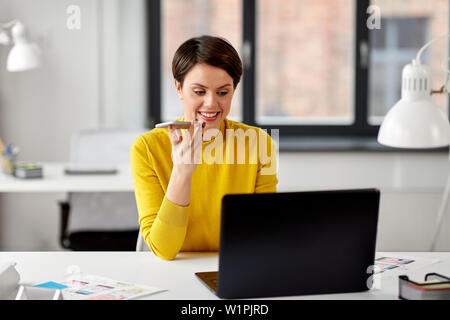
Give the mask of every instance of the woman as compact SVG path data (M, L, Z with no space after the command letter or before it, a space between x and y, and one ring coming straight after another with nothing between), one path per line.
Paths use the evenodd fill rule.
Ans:
M233 193L248 193L275 192L277 183L275 147L269 135L263 130L226 119L230 109L233 95L240 80L242 72L242 63L236 50L225 39L209 36L203 36L187 40L179 47L174 56L172 65L175 87L179 97L184 102L184 117L176 120L192 122L191 127L185 131L172 127L154 129L138 137L131 148L131 164L141 231L145 241L156 255L170 261L181 251L217 251L219 247L221 200L223 195Z

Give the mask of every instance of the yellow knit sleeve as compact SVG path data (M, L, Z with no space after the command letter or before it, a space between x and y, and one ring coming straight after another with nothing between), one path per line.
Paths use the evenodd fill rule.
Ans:
M188 222L188 207L179 206L168 200L165 196L163 188L157 175L154 164L155 161L144 138L141 136L134 141L130 152L131 168L135 192L136 203L139 215L139 222L143 238L152 251L158 256L166 260L170 260L174 258L180 250L185 239ZM157 154L159 145L155 144L152 152Z
M277 149L275 144L271 137L263 130L259 128L258 155L258 169L255 187L255 193L261 193L276 192L276 185L278 184L277 173L278 169L277 164Z

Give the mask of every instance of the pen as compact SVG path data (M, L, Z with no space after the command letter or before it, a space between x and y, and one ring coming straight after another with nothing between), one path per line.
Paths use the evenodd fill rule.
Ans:
M12 154L12 146L10 143L7 148L7 152L8 154Z

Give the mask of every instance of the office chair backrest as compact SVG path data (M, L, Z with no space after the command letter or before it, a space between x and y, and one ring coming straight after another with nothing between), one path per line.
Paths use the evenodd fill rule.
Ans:
M145 133L148 130L130 130L104 129L102 130L83 130L76 133L72 136L70 159L70 163L106 164L104 165L130 164L130 152L131 146L135 139L141 134Z
M135 229L139 229L138 220L138 216L134 192L94 192L90 193L69 193L70 211L70 217L67 228L69 232L82 231L116 230L117 231ZM132 144L136 138L148 130L120 130L107 129L103 130L83 130L76 133L72 136L70 162L74 164L94 164L117 165L130 163L130 149Z

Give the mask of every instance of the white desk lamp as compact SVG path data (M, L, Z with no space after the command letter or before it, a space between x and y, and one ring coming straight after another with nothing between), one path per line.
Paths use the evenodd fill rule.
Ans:
M420 58L423 51L427 48L435 41L444 38L450 37L450 35L446 35L432 40L422 47L417 54L416 59L413 59L411 64L407 64L403 69L402 74L402 87L401 100L396 103L390 110L385 117L380 127L378 135L378 143L393 147L402 148L421 149L443 147L450 145L450 126L448 118L445 114L432 100L431 95L439 93L443 94L449 91L447 87L449 73L447 70L447 80L440 90L436 91L432 91L431 72L429 67L422 64ZM450 191L450 175L449 175L440 207L433 236L431 247L431 251L435 251L437 241L443 220L444 213L447 207Z
M6 23L0 23L0 45L7 45L14 44L8 55L7 62L7 71L13 72L24 71L38 67L41 63L41 52L38 46L27 39L26 28L19 20L14 20ZM11 29L11 37L8 33L7 29Z

